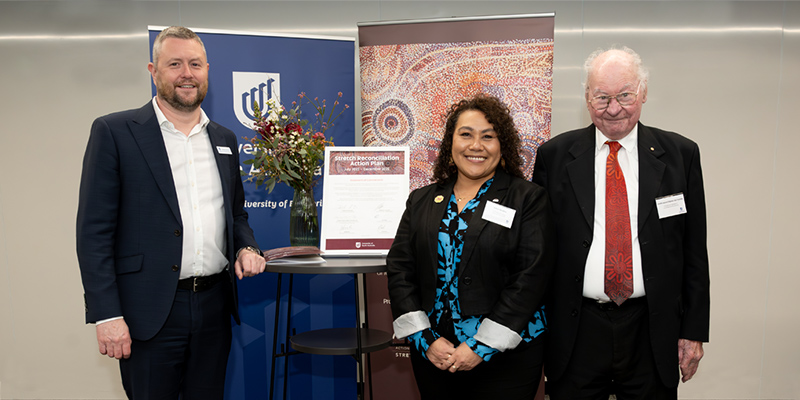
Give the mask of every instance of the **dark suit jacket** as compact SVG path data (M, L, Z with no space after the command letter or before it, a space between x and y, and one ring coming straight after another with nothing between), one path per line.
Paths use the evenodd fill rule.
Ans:
M513 177L498 168L493 182L475 213L465 234L462 256L457 273L459 280L459 300L463 316L482 315L518 333L522 331L542 304L554 264L553 231L546 194L542 188L522 179ZM429 313L434 305L438 263L438 229L445 212L456 180L452 180L443 185L433 184L414 191L409 197L393 244L387 257L389 290L393 315L395 319L408 312L422 310ZM495 201L517 211L510 229L482 219L486 201Z
M638 128L639 184L638 228L645 288L649 315L651 342L659 374L665 386L676 387L679 376L677 346L679 338L708 342L710 305L708 261L706 243L706 211L699 150L694 142L677 134L640 124ZM580 318L585 261L593 238L595 125L561 134L539 147L532 181L545 187L553 205L558 239L557 266L553 281L552 300L548 302L548 320L551 330L545 369L549 379L559 379L570 360ZM655 202L656 198L683 192L687 214L659 219Z
M152 103L148 102L142 108L115 113L96 119L93 124L84 159L77 220L77 250L85 293L87 323L123 315L134 340L148 340L162 327L169 313L176 291L181 261L183 228L173 179L165 146ZM248 245L257 246L243 207L244 194L240 175L236 136L231 131L211 121L207 127L221 180L225 208L228 269L233 287L233 314L238 323L236 286L233 266L237 249ZM219 154L218 146L230 148L231 154Z

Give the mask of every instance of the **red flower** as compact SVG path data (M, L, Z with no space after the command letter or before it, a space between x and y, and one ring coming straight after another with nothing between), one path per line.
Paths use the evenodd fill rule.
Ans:
M295 123L289 123L284 127L284 131L287 133L295 132L299 134L302 134L302 128L299 124Z
M266 140L270 139L276 132L276 128L272 122L261 121L256 124L256 129L263 139Z

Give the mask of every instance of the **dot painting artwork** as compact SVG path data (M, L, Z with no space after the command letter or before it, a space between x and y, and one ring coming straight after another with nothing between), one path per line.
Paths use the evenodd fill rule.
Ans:
M530 178L537 147L550 138L552 82L553 41L549 38L517 40L366 46L360 48L362 99L362 141L365 146L409 146L411 153L410 170L411 190L430 184L432 165L436 157L444 129L444 118L450 105L460 100L481 93L496 96L509 107L520 135L525 176Z

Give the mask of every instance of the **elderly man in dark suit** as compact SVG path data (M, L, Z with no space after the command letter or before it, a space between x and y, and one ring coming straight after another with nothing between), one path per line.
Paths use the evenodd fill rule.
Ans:
M183 27L170 27L161 32L155 40L152 63L148 65L158 94L143 107L98 118L93 124L84 160L77 221L77 250L85 293L87 323L95 323L100 353L119 359L123 385L130 399L222 399L231 337L231 314L238 322L236 280L263 272L265 264L243 207L244 199L235 134L210 120L200 107L208 88L208 65L204 46L197 34Z
M638 55L629 48L596 51L586 61L587 78L585 88L587 105L593 124L588 127L560 134L539 148L532 180L548 190L557 226L558 256L548 309L550 333L545 366L547 389L552 399L607 399L612 392L620 399L676 399L680 371L684 383L693 377L703 355L702 342L708 342L710 303L704 190L698 145L681 135L640 124L639 117L647 96L647 74Z

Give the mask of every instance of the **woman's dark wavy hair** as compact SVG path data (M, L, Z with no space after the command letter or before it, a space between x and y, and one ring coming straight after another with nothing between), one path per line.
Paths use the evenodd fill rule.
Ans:
M437 183L442 183L457 176L457 169L451 158L452 152L453 137L458 119L463 112L469 110L476 110L482 112L493 127L500 143L501 153L501 161L496 168L505 170L508 174L524 179L522 168L522 158L520 154L521 143L513 119L507 106L496 97L484 94L479 94L470 99L465 99L451 105L446 117L445 128L438 155L434 165L432 180Z

